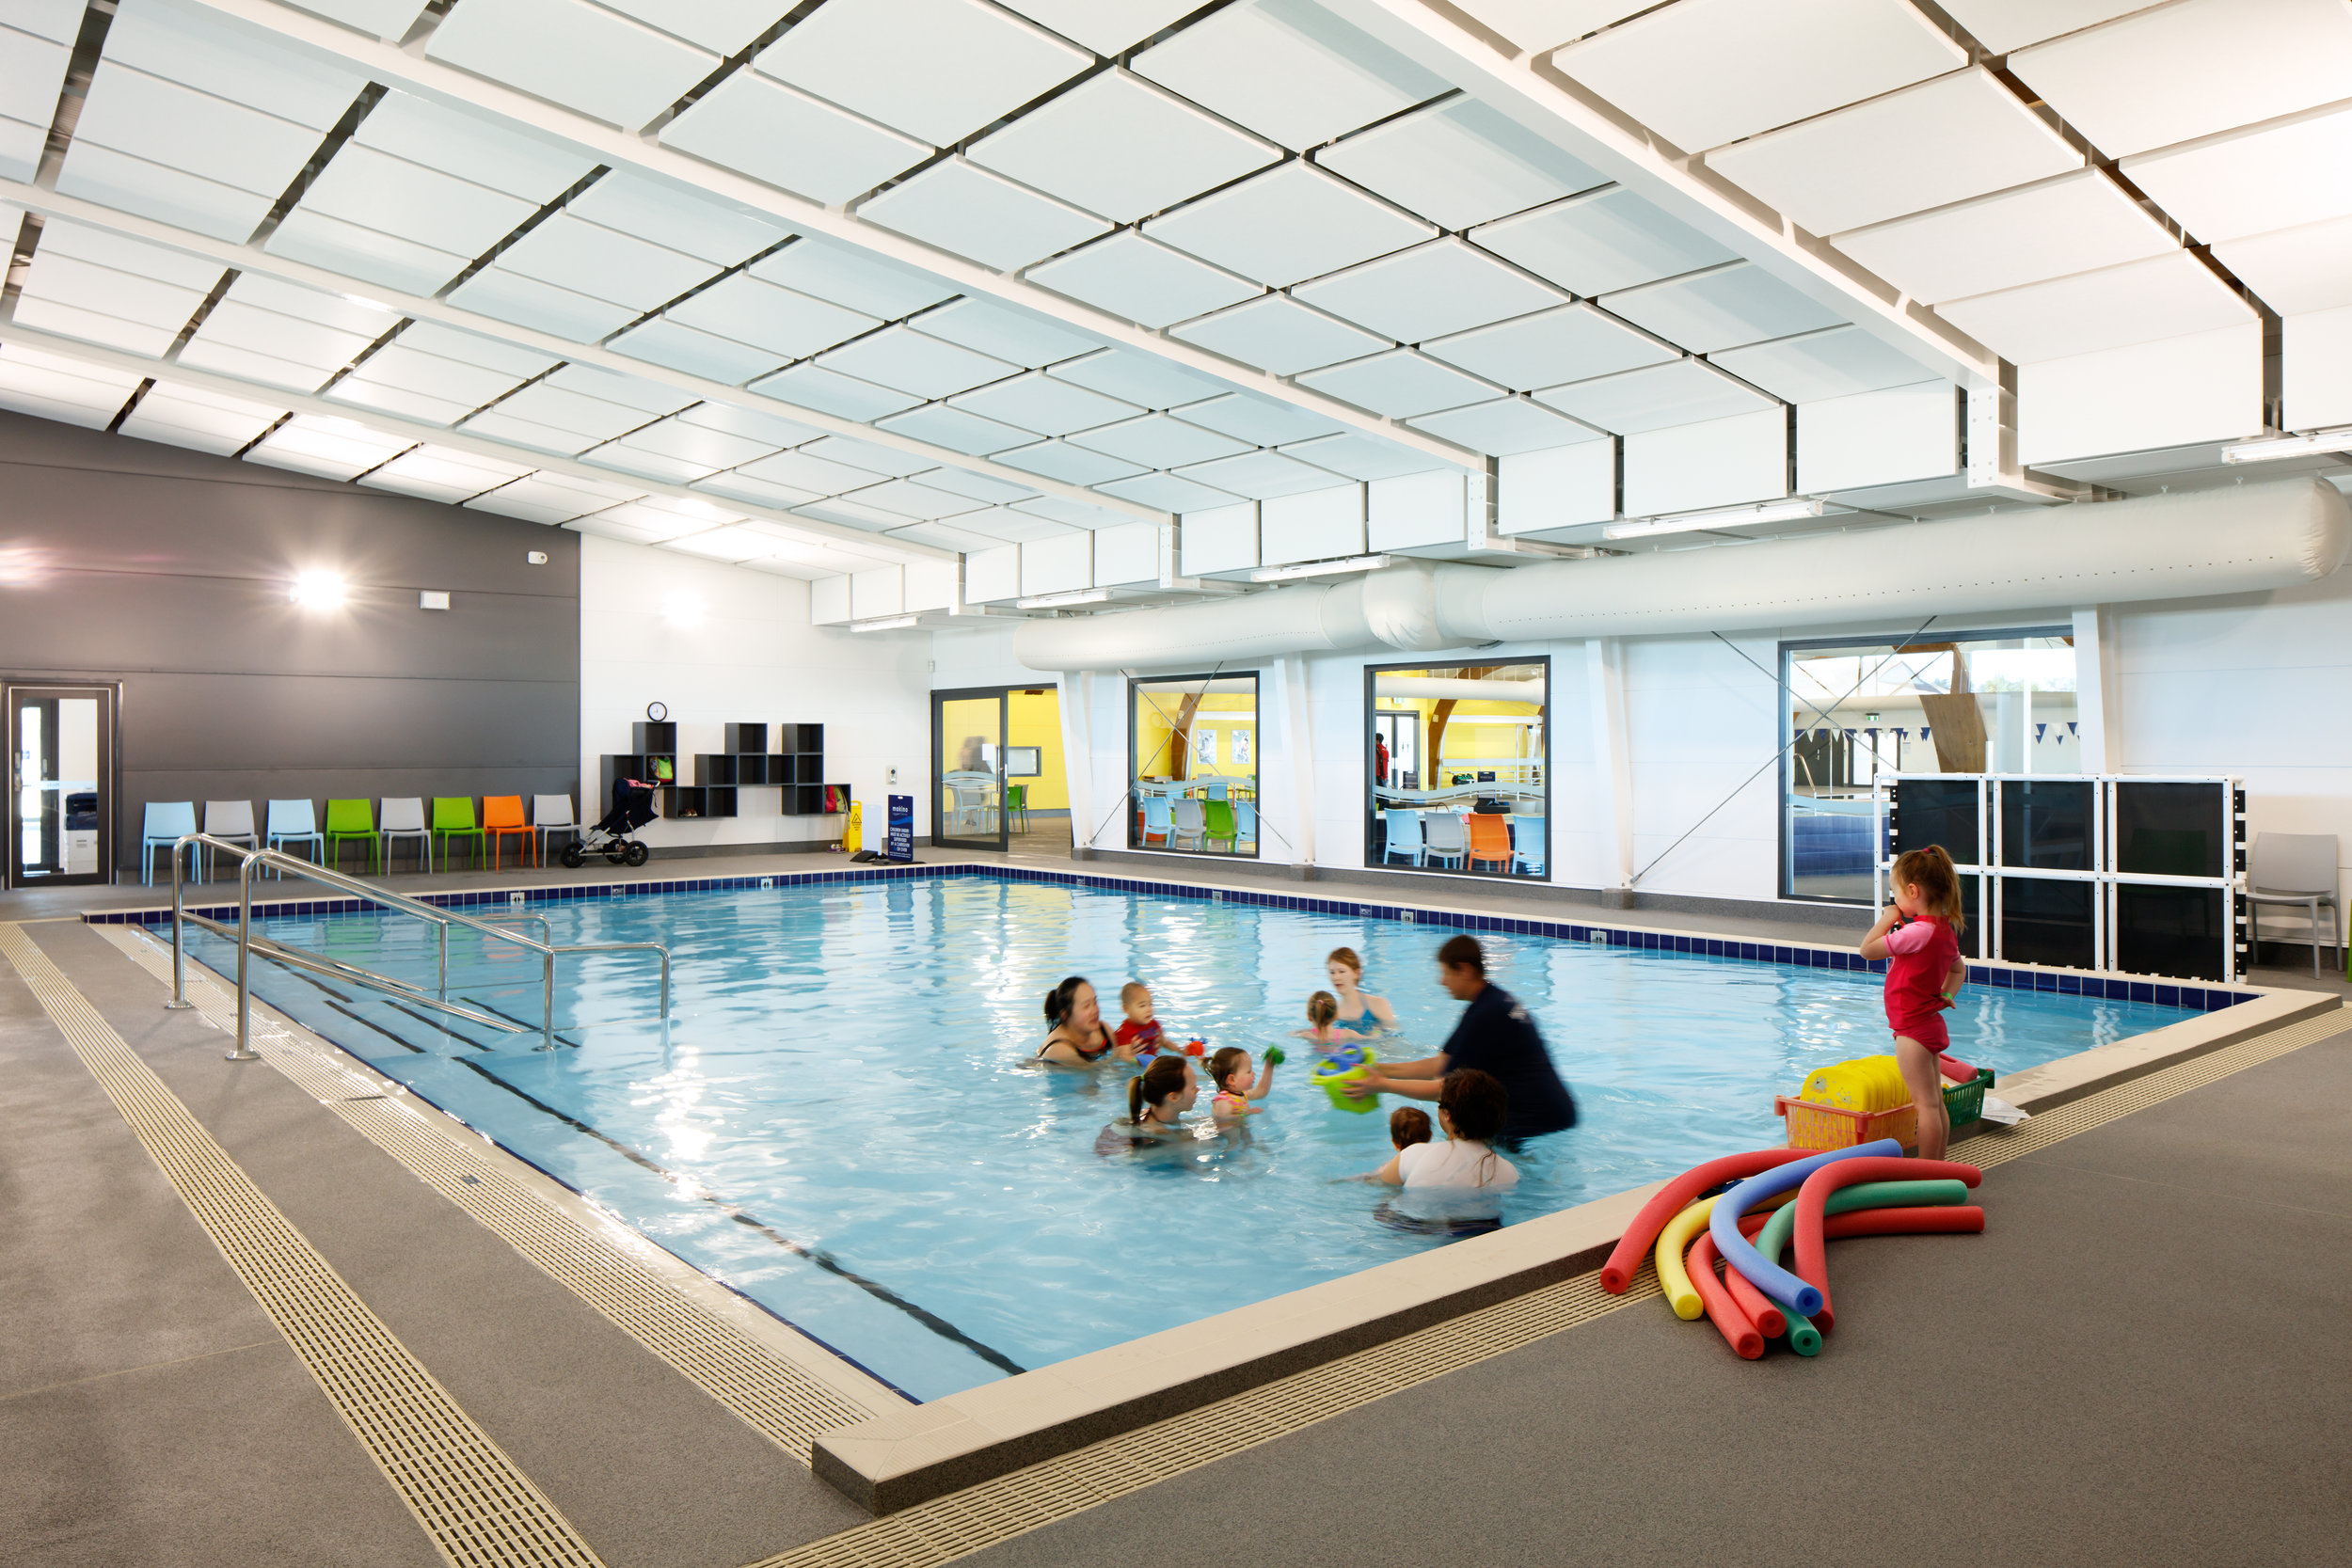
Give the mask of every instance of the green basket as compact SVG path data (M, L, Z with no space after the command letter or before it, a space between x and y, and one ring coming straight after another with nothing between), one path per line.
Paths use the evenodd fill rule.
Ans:
M1981 1119L1984 1097L1994 1082L1995 1074L1989 1069L1979 1069L1975 1079L1965 1084L1947 1085L1942 1089L1949 1125L1954 1129Z

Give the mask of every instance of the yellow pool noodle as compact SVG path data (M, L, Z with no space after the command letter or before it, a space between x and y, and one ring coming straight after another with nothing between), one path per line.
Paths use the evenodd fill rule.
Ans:
M1690 1245L1708 1225L1717 1197L1708 1197L1692 1203L1667 1222L1660 1234L1653 1257L1661 1290L1678 1318L1693 1322L1704 1315L1704 1303L1688 1274L1684 1259ZM1765 1199L1754 1212L1780 1207L1793 1200L1795 1193L1783 1193Z

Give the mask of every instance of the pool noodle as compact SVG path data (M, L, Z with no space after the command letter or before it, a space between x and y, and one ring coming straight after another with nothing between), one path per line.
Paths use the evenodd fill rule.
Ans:
M1822 1295L1816 1286L1764 1259L1740 1232L1737 1218L1772 1196L1799 1187L1820 1168L1858 1159L1882 1159L1901 1156L1900 1145L1892 1139L1882 1139L1849 1148L1827 1151L1776 1164L1744 1180L1719 1201L1708 1218L1717 1247L1728 1265L1739 1269L1764 1294L1808 1319L1820 1308Z
M1959 1206L1966 1201L1967 1185L1960 1180L1920 1180L1859 1182L1836 1192L1826 1200L1825 1214L1836 1215L1854 1211L1896 1207ZM1777 1210L1764 1224L1755 1243L1760 1254L1777 1265L1794 1231L1797 1215L1793 1205ZM1834 1312L1828 1298L1825 1279L1816 1278L1825 1293L1822 1310L1811 1316L1813 1325L1824 1334L1834 1328Z
M1723 1281L1732 1299L1766 1338L1784 1337L1788 1327L1786 1315L1781 1308L1759 1291L1736 1269L1726 1266ZM1714 1256L1711 1235L1703 1241L1710 1256ZM1695 1246L1692 1253L1694 1259L1698 1250Z
M1824 1227L1827 1239L1837 1240L1870 1235L1935 1233L1980 1233L1983 1227L1982 1210L1975 1206L1947 1206L1867 1209L1831 1216ZM1801 1315L1787 1314L1786 1343L1799 1355L1817 1355L1821 1348L1821 1326Z
M1948 1053L1941 1053L1938 1058L1940 1070L1945 1078L1960 1084L1971 1083L1978 1076L1979 1069Z
M1819 1293L1820 1310L1806 1314L1817 1319L1830 1312L1824 1231L1826 1201L1835 1191L1861 1183L1881 1180L1957 1179L1972 1188L1982 1180L1979 1167L1956 1162L1866 1156L1810 1172L1804 1178L1795 1210L1795 1273Z
M1677 1316L1685 1321L1696 1321L1705 1309L1704 1298L1683 1260L1692 1237L1705 1227L1719 1198L1709 1197L1690 1205L1671 1218L1661 1229L1654 1250L1654 1262L1661 1288ZM1783 1203L1790 1200L1784 1195Z
M1599 1275L1604 1291L1613 1294L1625 1292L1645 1254L1649 1253L1665 1224L1701 1193L1728 1181L1741 1180L1802 1157L1803 1150L1771 1148L1728 1155L1701 1164L1674 1179L1645 1202L1603 1265Z
M1764 1335L1727 1288L1728 1280L1718 1280L1715 1272L1716 1255L1710 1234L1700 1229L1689 1254L1689 1270L1705 1305L1706 1313L1737 1354L1745 1359L1760 1359L1764 1350Z

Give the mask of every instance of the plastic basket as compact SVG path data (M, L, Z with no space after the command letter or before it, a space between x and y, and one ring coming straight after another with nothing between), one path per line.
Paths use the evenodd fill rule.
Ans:
M1868 1113L1776 1096L1775 1110L1786 1121L1788 1147L1815 1150L1837 1149L1891 1137L1905 1148L1915 1148L1918 1142L1916 1107L1909 1104L1880 1112ZM1970 1083L1946 1085L1943 1092L1949 1124L1955 1129L1981 1118L1983 1098L1996 1076L1989 1069L1981 1069Z
M1966 1084L1947 1084L1943 1090L1949 1125L1956 1130L1964 1124L1981 1119L1984 1097L1996 1079L1992 1069L1979 1069L1976 1078Z

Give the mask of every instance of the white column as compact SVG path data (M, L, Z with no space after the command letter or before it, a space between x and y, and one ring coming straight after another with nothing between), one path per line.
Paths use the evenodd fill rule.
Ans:
M1598 825L1604 846L1602 890L1605 907L1630 908L1634 875L1629 757L1628 744L1622 641L1616 638L1586 640L1585 657L1594 760L1599 788L1596 792L1606 820Z
M2120 716L2120 692L2117 675L2118 643L2115 609L2104 606L2076 609L2073 616L2076 678L2077 736L2082 746L2081 770L2088 775L2111 774L2122 770L2124 751Z
M1059 676L1058 706L1073 835L1073 851L1091 851L1096 823L1092 809L1092 780L1094 761L1091 751L1093 680L1091 672L1063 672Z
M1304 868L1315 865L1315 800L1314 758L1304 661L1295 656L1276 659L1276 677L1283 705L1285 743L1295 792L1297 809L1294 863Z

